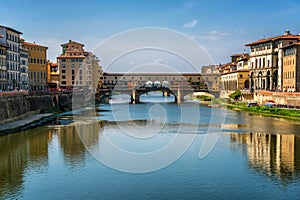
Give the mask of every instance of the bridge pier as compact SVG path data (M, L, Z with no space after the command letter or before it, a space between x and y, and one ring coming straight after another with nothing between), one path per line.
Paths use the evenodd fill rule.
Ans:
M140 103L140 95L135 91L133 91L131 97L131 104L136 104Z
M176 93L175 91L175 102L178 104L180 104L184 102L184 95L180 89L178 89Z
M170 96L170 92L166 91L164 91L163 92L162 91L163 97L169 97Z

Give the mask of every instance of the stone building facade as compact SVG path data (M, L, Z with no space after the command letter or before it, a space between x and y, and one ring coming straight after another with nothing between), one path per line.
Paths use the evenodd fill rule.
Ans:
M98 85L101 73L101 69L98 58L93 54L84 50L84 45L74 41L69 40L69 42L61 45L62 49L62 53L57 59L59 71L60 78L59 83L60 81L60 88L69 90L75 87L85 89L91 89L96 90Z
M283 49L283 91L288 92L300 92L300 57L299 52L300 54L300 43L296 43L291 45L284 48Z
M283 48L294 43L297 43L300 39L300 35L291 35L289 31L285 31L284 35L274 37L260 40L247 44L245 45L250 47L250 63L249 67L250 71L250 88L252 89L273 90L282 91L283 87L282 82L283 84L283 52Z
M0 39L0 43L7 45L8 47L6 55L7 67L6 72L7 70L7 86L6 90L10 90L17 89L20 87L20 36L22 33L16 30L9 27L1 26L0 24L0 35L1 35Z
M29 84L29 89L34 91L39 90L43 90L47 89L47 62L46 64L47 58L47 51L48 47L44 46L35 43L28 42L24 42L22 46L26 49L28 50L28 56L29 54L28 60L28 64Z

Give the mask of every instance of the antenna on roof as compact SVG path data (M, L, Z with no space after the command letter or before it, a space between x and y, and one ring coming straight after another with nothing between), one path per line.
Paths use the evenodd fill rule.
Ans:
M284 33L284 35L291 35L291 34L289 30L286 30Z

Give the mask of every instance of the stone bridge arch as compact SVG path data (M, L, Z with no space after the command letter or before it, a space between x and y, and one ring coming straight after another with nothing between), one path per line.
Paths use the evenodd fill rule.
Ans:
M170 89L171 88L163 87L146 87L148 88L138 89L134 90L131 95L131 103L133 104L140 103L140 98L142 95L147 93L150 92L160 91L163 92L163 96L170 96L171 93L175 98L175 103L179 103L183 101L184 96L182 95L181 94L179 90L176 92Z

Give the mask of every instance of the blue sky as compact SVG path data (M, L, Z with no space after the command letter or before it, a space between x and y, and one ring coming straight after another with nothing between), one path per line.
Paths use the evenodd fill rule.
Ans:
M300 34L300 2L297 0L277 0L263 1L254 0L250 1L230 0L172 0L151 0L89 1L59 1L53 0L49 1L33 0L2 0L0 3L0 24L14 28L22 32L25 39L49 46L48 52L50 60L55 61L55 57L60 53L60 49L59 45L71 39L86 44L86 50L93 50L97 44L109 37L120 32L135 28L148 27L159 27L171 29L184 33L194 39L205 48L215 63L222 63L230 61L230 55L237 53L241 53L245 50L249 51L243 44L263 38L282 34L287 28L294 34Z

